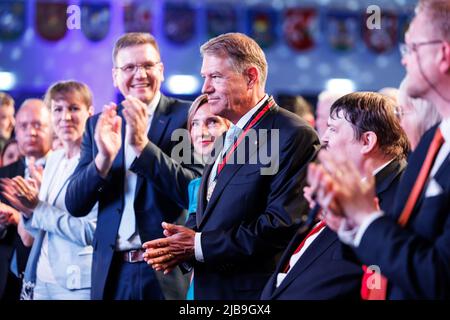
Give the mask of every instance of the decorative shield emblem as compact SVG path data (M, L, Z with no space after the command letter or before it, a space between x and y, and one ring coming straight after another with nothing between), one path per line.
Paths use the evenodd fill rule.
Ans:
M36 4L35 18L36 24L36 29L38 34L43 38L50 41L57 41L61 39L65 36L67 29L66 23L67 17L67 12L66 12L68 4L64 1L55 3L55 2L38 1Z
M398 40L398 18L396 14L392 12L383 11L381 14L381 28L379 29L375 28L371 29L368 28L366 22L369 17L369 14L364 15L363 26L363 37L366 44L368 48L377 53L383 53L391 50L397 46Z
M307 50L313 48L315 44L314 39L314 32L316 25L316 9L310 8L290 8L285 11L283 27L284 36L288 45L292 48L298 51Z
M207 16L207 27L208 37L211 38L225 33L237 31L237 15L236 10L231 4L223 3L218 3L216 4L211 4L206 8Z
M124 28L125 32L145 32L152 33L152 20L153 18L151 9L152 5L151 1L145 1L139 0L137 1L128 1L124 6Z
M194 8L188 4L178 3L166 3L164 14L164 23L163 27L166 38L170 41L176 44L184 44L193 38L195 31L195 17L196 17Z
M257 7L249 8L247 12L248 18L248 32L249 36L255 40L262 48L268 48L273 45L276 41L277 37L275 28L277 23L277 12L271 7L263 7L259 6Z
M87 3L81 2L81 25L82 31L88 39L95 42L101 40L105 38L109 31L111 14L110 13L110 7L109 3Z
M343 12L330 12L327 14L325 26L328 40L329 43L332 48L338 51L343 51L343 52L352 50L357 42L360 30L359 18L356 13L341 11Z
M3 2L0 2L0 40L15 40L19 38L24 32L26 28L26 7L24 1L7 1Z

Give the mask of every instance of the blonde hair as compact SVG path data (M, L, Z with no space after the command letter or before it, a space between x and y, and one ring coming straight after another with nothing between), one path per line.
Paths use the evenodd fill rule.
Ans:
M82 101L88 108L92 106L92 93L88 86L84 83L72 80L68 80L66 81L60 81L53 84L48 88L44 97L44 102L46 106L50 109L51 105L51 101L56 99L56 97L61 96L65 96L74 93L78 94Z
M203 94L199 96L193 101L193 102L190 107L188 113L187 128L189 132L191 131L192 123L193 118L195 114L200 107L208 102L207 98L207 94Z

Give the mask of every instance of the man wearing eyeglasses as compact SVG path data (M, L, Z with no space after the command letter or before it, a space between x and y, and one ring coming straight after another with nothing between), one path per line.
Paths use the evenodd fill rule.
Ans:
M16 176L20 176L28 178L32 173L27 168L32 160L36 166L43 166L51 146L51 134L50 113L41 99L28 99L23 102L18 111L16 117L15 135L21 152L23 157L7 166L0 168L0 178L12 178ZM21 276L25 269L29 251L23 244L18 234L20 231L19 223L20 219L20 215L18 211L9 205L6 199L0 195L0 239L0 300L19 300Z
M171 140L171 133L176 129L186 127L187 113L190 103L170 98L160 93L164 67L156 41L149 33L128 33L118 39L113 50L113 82L125 98L118 107L114 103L104 106L102 113L90 119L83 139L80 163L69 183L66 198L67 207L73 216L85 216L98 200L99 206L97 228L94 240L94 251L92 271L92 299L142 300L147 299L183 299L187 288L187 282L183 280L179 270L167 277L157 273L147 266L143 259L142 243L163 236L161 222L169 220L173 222L181 215L182 209L167 196L153 185L148 173L157 163L156 159L161 152L169 155L176 142ZM201 174L201 166L182 165L182 169L195 178Z
M358 174L335 155L324 153L318 156L324 162L323 167L311 165L311 177L319 177L310 181L320 185L317 201L332 210L335 216L342 217L353 225L351 229L338 228L338 234L341 240L351 245L362 262L368 265L376 265L384 276L373 289L379 291L373 296L379 299L450 299L450 89L450 30L449 26L450 4L449 0L421 0L406 36L406 43L402 60L407 72L405 82L406 92L410 97L430 100L444 119L425 133L414 152L408 159L408 166L396 194L396 203L393 208L384 212L378 210L373 200L374 193L373 178L360 182Z

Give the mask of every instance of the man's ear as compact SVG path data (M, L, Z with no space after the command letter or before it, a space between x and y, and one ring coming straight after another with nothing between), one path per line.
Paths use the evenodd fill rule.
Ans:
M450 72L450 43L446 41L443 41L443 44L441 48L441 53L440 58L439 56L440 62L439 67L441 72L445 74L449 74Z
M378 138L376 134L372 131L368 131L363 133L360 140L362 142L362 146L361 150L362 154L368 154L372 152L376 147L378 143Z
M259 73L257 68L255 67L250 67L246 70L247 78L247 85L249 89L253 88L254 86L257 82L259 77Z

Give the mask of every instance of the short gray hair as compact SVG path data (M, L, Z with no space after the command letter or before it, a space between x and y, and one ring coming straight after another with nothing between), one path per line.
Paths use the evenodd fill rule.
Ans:
M260 75L259 79L259 83L264 89L267 77L268 67L265 55L263 51L256 41L244 34L240 33L226 33L213 38L206 42L199 48L202 56L208 55L221 56L225 56L229 58L236 71L243 73L246 68L251 67L256 67L258 70Z

